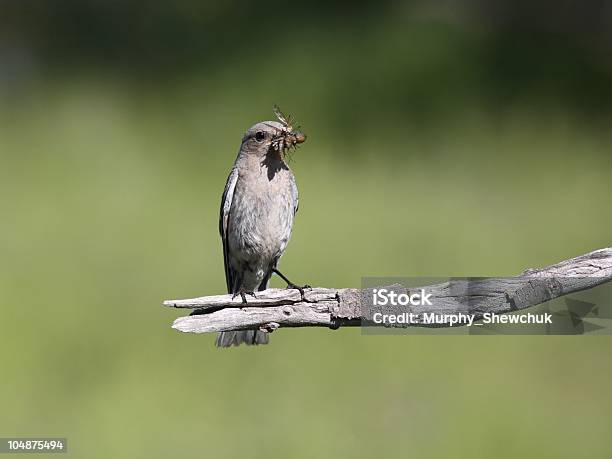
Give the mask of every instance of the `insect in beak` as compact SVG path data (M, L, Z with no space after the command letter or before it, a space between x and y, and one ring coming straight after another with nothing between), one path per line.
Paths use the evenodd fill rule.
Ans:
M284 154L291 148L296 148L297 145L306 141L306 135L299 131L298 132L299 126L295 131L293 127L294 120L289 116L285 116L280 110L278 106L274 105L273 110L279 122L283 125L283 129L273 143L273 146Z
M296 132L289 132L285 134L285 137L284 142L287 147L287 148L291 148L306 141L306 136L302 133L298 131Z

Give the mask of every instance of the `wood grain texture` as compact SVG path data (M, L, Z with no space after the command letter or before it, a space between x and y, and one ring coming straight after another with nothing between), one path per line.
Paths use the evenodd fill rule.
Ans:
M279 289L270 289L257 293L257 298L247 297L248 304L244 305L239 296L233 299L231 295L217 295L188 299L164 301L164 305L169 307L193 309L192 315L177 318L172 327L183 332L202 333L234 330L259 329L270 332L280 327L322 326L332 328L343 326L358 326L380 308L371 304L371 289L333 288L317 288L306 290L303 302L297 290ZM405 311L420 315L427 313L444 314L470 313L481 319L485 312L501 314L531 307L570 293L588 289L612 280L612 248L605 248L543 268L527 270L515 277L468 280L460 279L422 287L426 293L431 293L431 306L407 306ZM389 286L396 292L414 292L414 288L408 289L400 285Z

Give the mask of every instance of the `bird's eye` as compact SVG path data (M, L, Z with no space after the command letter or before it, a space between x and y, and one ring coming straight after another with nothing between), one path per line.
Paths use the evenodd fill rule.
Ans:
M264 140L265 138L265 133L262 131L257 131L255 135L255 139L260 142Z

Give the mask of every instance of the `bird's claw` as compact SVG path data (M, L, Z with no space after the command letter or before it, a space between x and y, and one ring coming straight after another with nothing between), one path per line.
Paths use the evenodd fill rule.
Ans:
M304 302L305 298L304 291L308 289L312 289L311 285L306 284L302 286L294 285L296 284L289 283L286 288L289 289L295 289L299 291L301 296L301 301Z
M236 298L239 294L240 296L243 304L247 304L246 295L247 295L251 296L256 299L257 298L254 292L252 291L239 290L239 292L234 293L232 297L232 300Z

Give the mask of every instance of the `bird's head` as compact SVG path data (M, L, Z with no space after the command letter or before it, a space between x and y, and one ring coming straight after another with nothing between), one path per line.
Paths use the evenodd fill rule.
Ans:
M277 153L282 160L286 155L290 150L295 148L306 140L306 136L297 129L294 129L291 117L285 117L275 105L273 110L279 121L267 121L258 123L248 129L243 138L241 150L253 154L264 157L271 152Z

